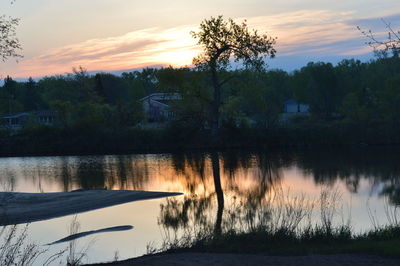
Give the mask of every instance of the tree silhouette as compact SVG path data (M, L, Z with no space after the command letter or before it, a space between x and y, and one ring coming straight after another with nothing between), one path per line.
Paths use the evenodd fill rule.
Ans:
M0 58L4 63L8 58L13 57L20 58L23 56L17 52L22 49L21 45L19 41L16 36L16 25L18 27L19 19L8 17L3 14L0 18Z
M257 69L262 69L265 63L263 58L266 56L274 57L276 52L274 45L277 39L268 36L265 34L259 35L256 30L249 30L246 21L238 24L231 19L225 20L221 15L216 18L212 17L203 21L200 25L200 31L191 33L194 38L198 40L198 44L204 47L203 53L193 59L193 63L198 67L210 71L213 90L213 100L211 110L211 127L214 136L217 132L219 127L221 100L221 90L223 85L229 81L232 77L231 75L222 78L222 73L230 64L230 60L243 63L245 67L253 67Z
M357 28L369 41L365 43L372 47L374 51L377 55L386 57L390 51L394 57L399 57L400 53L400 30L394 30L391 25L391 24L382 19L382 21L385 26L387 30L387 38L383 40L378 38L371 30L364 31L359 25Z

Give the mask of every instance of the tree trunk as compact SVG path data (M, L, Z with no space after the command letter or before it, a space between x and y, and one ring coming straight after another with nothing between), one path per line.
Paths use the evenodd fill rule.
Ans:
M221 235L222 231L222 219L224 207L224 197L222 188L221 183L220 173L219 158L218 153L214 152L212 152L211 156L213 172L215 190L217 197L217 203L218 205L217 214L214 232L216 236Z
M221 98L221 89L218 76L216 62L212 61L210 65L211 67L212 80L213 90L213 99L211 111L212 112L211 123L211 129L212 137L217 137L219 129L220 112Z

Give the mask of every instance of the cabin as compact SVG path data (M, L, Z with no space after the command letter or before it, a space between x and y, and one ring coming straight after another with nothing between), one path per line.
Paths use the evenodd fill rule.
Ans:
M53 125L57 122L58 118L58 112L54 110L41 110L43 111L38 111L34 113L35 119L37 124L46 125L52 126Z
M303 114L308 114L309 112L310 106L306 104L300 103L293 99L290 99L284 103L284 113L289 113L294 114L292 113Z
M146 120L151 123L154 122L159 122L171 120L175 115L173 111L171 110L171 106L173 103L182 99L181 95L178 93L154 93L142 98L139 100L142 104Z
M27 112L25 112L23 113L11 114L3 116L2 119L2 127L7 128L13 130L18 130L22 128L29 120L31 116L31 114Z
M283 124L287 124L292 118L297 117L301 117L308 116L309 114L310 107L308 104L300 103L293 99L291 99L284 102L283 111L283 113L281 113L281 117L280 119Z
M46 125L51 126L55 125L55 124L58 119L58 112L54 110L40 110L42 111L26 112L6 115L1 118L2 122L1 124L3 128L14 130L18 130L20 129L29 123L32 123L36 125Z

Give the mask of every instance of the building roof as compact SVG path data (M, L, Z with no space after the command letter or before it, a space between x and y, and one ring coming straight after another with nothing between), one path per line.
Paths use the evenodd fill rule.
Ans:
M5 119L12 119L16 118L25 117L31 115L31 113L25 112L23 113L11 114L3 116L2 118Z
M182 98L181 94L177 93L153 93L138 100L141 101L147 100L149 99L159 101L165 101L178 100L182 99Z
M38 116L56 116L58 115L58 111L54 110L41 110L34 113Z
M38 116L57 116L58 112L55 110L39 110L41 111L31 112L26 112L13 114L9 114L2 117L4 119L11 119L24 117L33 115Z
M284 105L298 105L309 106L308 104L302 103L297 101L293 99L290 99L286 101L285 100Z
M150 103L156 104L157 105L161 105L167 107L169 107L169 104L166 102L150 99Z
M285 105L290 104L296 104L297 106L298 102L297 101L293 99L290 99L284 102Z

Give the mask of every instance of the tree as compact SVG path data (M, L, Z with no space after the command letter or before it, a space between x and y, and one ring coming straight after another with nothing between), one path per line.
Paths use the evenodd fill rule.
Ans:
M387 30L387 38L383 40L379 39L371 30L366 31L357 26L357 28L369 41L365 43L372 47L375 53L379 56L387 57L389 51L395 57L400 57L400 30L397 31L392 28L391 24L382 19L382 23L383 22Z
M262 72L250 70L237 70L234 74L236 75L235 82L231 84L229 88L224 91L225 99L221 109L223 112L221 116L225 126L232 127L244 127L252 125L261 128L271 128L277 125L279 114L282 110L283 101L289 98L286 94L287 81L288 77L287 72L285 76L277 70L276 71Z
M230 64L231 58L236 62L243 63L246 68L251 67L258 69L262 69L265 63L263 58L267 56L274 57L276 52L274 45L277 39L269 37L265 34L259 35L256 30L249 30L245 20L240 24L235 23L232 19L224 20L221 15L216 18L212 17L203 21L200 25L200 31L191 33L194 38L198 40L198 44L203 46L204 50L202 54L192 60L197 67L209 70L211 77L211 81L213 89L213 100L211 108L211 127L213 135L217 134L220 122L221 92L223 85L233 78L225 71Z
M17 51L22 49L18 39L16 37L16 27L19 23L19 19L9 18L4 15L0 16L0 58L4 63L8 58L13 57L23 57Z
M21 98L21 103L23 104L25 112L26 111L39 110L47 107L42 98L40 89L37 83L30 77L26 83L24 83Z
M94 78L95 84L94 89L97 94L104 99L106 103L114 105L124 103L129 103L131 100L129 96L129 84L127 80L123 79L112 74L102 73L97 73Z
M325 63L320 62L316 63L309 63L306 68L309 68L310 78L307 88L308 92L308 96L312 111L323 116L326 118L330 118L337 110L338 105L340 105L343 96L337 86L337 78L335 74L333 65L330 63Z

